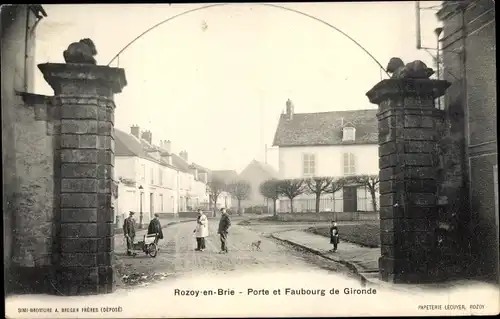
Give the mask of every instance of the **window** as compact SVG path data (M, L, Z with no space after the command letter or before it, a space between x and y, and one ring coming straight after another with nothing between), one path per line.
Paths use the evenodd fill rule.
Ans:
M355 158L353 153L344 153L343 156L343 169L344 175L354 175L356 170L355 169Z
M154 170L152 167L150 170L150 184L154 184Z
M160 210L160 212L164 212L164 205L163 198L163 194L159 194Z
M313 154L303 154L303 175L306 176L311 176L315 175L316 171L316 166L315 155Z
M159 177L159 181L158 179L159 185L163 185L163 173L162 168L161 166L158 170L159 175L158 175Z
M141 168L140 175L141 173L140 180L143 182L145 182L146 169L144 163L143 165L142 163Z
M355 141L355 128L353 127L344 127L343 130L343 141Z

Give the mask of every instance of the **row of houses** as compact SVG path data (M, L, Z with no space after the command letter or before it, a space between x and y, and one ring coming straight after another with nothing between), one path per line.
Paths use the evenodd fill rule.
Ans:
M180 212L189 212L200 208L205 210L210 208L207 186L213 175L220 172L210 170L189 160L187 151L182 151L178 154L172 152L171 140L161 140L158 145L153 144L152 132L148 130L141 131L139 126L132 126L129 133L115 128L115 179L118 184L117 198L114 205L115 213L119 220L130 211L142 213L143 223L147 223L155 213L165 216L176 215ZM217 208L231 206L231 197L224 191L217 202Z

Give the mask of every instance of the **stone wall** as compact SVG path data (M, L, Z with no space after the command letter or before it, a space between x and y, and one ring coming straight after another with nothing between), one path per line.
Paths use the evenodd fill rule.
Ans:
M380 219L381 257L379 261L380 276L382 280L397 283L416 283L444 279L442 267L437 266L442 256L436 231L440 221L436 207L437 195L437 175L439 168L438 146L439 142L438 127L442 122L442 114L435 106L434 99L442 96L449 85L446 81L423 79L391 79L378 82L367 94L371 102L379 105L377 116L379 136Z
M120 92L126 83L124 70L90 64L66 63L62 64L46 63L38 66L45 79L54 90L50 117L53 124L53 136L54 172L51 177L54 185L55 240L54 245L58 249L53 255L54 259L51 276L53 292L66 295L100 294L113 292L115 287L114 246L114 236L115 224L112 197L115 193L114 172L114 94Z
M26 96L20 94L32 90L34 69L34 33L26 32L26 18L30 29L35 24L35 17L26 5L2 6L2 33L1 60L2 86L1 90L2 108L2 159L3 181L4 251L4 277L6 281L5 287L7 291L17 290L23 292L30 292L44 286L43 277L50 265L52 226L52 182L47 182L52 176L52 139L47 134L46 112L43 99L25 101ZM25 61L24 51L28 55Z
M498 210L495 206L493 166L497 164L497 139L496 64L495 13L494 2L489 0L465 1L458 4L453 2L445 3L438 14L444 26L442 45L443 52L444 78L452 83L446 95L446 110L449 121L449 140L460 141L462 149L450 152L454 158L460 156L462 175L465 192L460 197L466 199L460 217L460 223L470 226L463 230L470 236L471 248L470 255L480 257L470 262L470 272L476 276L494 275L498 281ZM451 183L444 185L442 191L447 192L459 184L458 169L448 168L446 173L449 178Z
M48 271L52 263L53 243L54 208L53 204L54 198L54 163L53 140L52 136L47 134L48 125L45 119L46 108L44 104L31 104L19 105L16 111L15 128L14 133L16 140L15 158L17 189L14 194L13 203L13 239L15 247L12 252L12 260L17 269L13 278L25 288L32 285L24 280L28 277L43 284L43 278Z

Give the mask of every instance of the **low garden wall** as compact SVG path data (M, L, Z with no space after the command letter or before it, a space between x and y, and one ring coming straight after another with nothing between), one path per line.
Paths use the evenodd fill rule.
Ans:
M314 222L321 221L329 221L333 220L338 221L372 221L379 220L379 212L321 212L319 213L279 213L276 220L285 222L294 221Z

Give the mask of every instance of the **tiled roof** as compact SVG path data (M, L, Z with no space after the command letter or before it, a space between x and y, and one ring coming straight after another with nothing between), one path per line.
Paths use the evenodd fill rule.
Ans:
M374 144L378 143L378 123L376 115L378 109L369 109L365 110L341 111L313 113L294 113L291 120L286 114L281 114L274 139L273 146L302 146L325 145L362 144ZM356 130L355 142L342 142L342 123L352 125Z
M161 148L151 145L146 141L142 139L139 139L132 135L115 128L115 156L135 156L159 163L165 166L177 169L181 169L175 165L170 165L162 159L158 160L151 156L147 151L148 150L156 149L161 152L165 152Z
M258 161L254 159L247 166L239 175L242 179L245 179L247 174L253 174L254 170L252 169L258 169L262 171L266 174L268 178L278 178L279 175L277 171L271 165Z
M172 152L170 152L156 145L150 144L145 139L139 139L132 135L115 128L115 156L137 156L151 161L158 162L166 166L171 167L180 171L190 173L190 166L197 167L199 172L207 172L210 177L211 172L210 170L194 163L190 164L178 155ZM164 159L157 160L147 152L155 151L155 150L163 154L170 154L172 157L172 165L169 165Z
M141 142L139 139L132 135L115 128L115 153L114 151L115 156L136 156L150 160L157 161L149 155L145 151Z
M212 171L212 177L220 179L225 182L228 183L238 180L238 175L236 171L232 170L219 170L215 171Z
M210 170L200 165L193 162L192 164L191 162L191 166L197 168L198 170L198 172L202 173L207 172L205 173L210 173Z
M171 153L172 159L172 164L178 168L180 170L184 172L190 172L189 164L183 159L178 155L174 153Z

